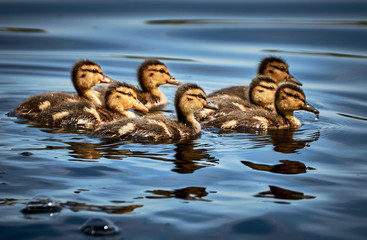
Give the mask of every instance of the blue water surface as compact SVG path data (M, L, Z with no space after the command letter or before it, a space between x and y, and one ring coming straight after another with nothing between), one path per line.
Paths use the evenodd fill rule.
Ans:
M91 218L102 218L110 225L111 235L96 238L104 239L367 239L367 192L365 185L367 178L367 44L367 1L272 1L268 0L190 1L116 1L30 1L13 0L0 2L0 194L0 239L90 239L91 227L84 225ZM211 129L203 129L201 136L183 143L143 144L124 141L112 142L90 137L82 132L67 132L54 129L37 128L7 114L25 98L38 93L50 91L74 92L70 77L70 68L76 60L88 58L100 64L106 74L113 78L136 85L136 69L144 59L156 58L165 63L173 76L184 82L195 82L207 92L234 85L247 85L256 74L256 68L261 59L271 55L284 58L290 66L291 73L301 81L308 100L320 111L320 120L305 111L295 113L303 124L300 129L265 133L224 133ZM160 87L170 101L164 114L174 117L173 99L177 86ZM47 211L39 211L39 198L48 202Z

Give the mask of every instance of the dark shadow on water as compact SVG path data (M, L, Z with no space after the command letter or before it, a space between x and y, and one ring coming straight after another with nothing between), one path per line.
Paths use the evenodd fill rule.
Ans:
M273 172L273 173L284 174L293 174L306 173L307 170L314 170L316 169L310 167L306 167L302 162L296 161L284 160L280 160L281 164L269 165L263 164L259 164L248 161L241 161L243 164L255 170Z
M140 208L144 206L142 205L135 205L121 206L111 205L113 206L106 205L102 205L88 204L80 202L70 201L68 201L64 203L60 203L60 206L64 208L68 209L74 212L84 211L95 212L102 212L110 214L124 214L133 212L136 208Z
M170 190L148 190L145 192L150 193L155 195L153 196L146 196L146 198L151 199L156 199L175 198L187 200L194 200L207 201L211 201L203 198L203 197L207 197L208 193L204 187L186 187L186 188Z
M1 31L6 32L23 33L47 33L47 31L43 29L33 28L23 28L7 27L0 27L0 33Z
M271 198L289 200L297 200L308 199L312 199L316 198L315 196L307 195L306 195L302 192L300 192L279 187L270 185L269 188L271 189L268 191L261 192L255 195L254 196L254 197L263 198ZM282 202L280 202L276 201L275 203L285 204L289 204L289 202L280 201Z

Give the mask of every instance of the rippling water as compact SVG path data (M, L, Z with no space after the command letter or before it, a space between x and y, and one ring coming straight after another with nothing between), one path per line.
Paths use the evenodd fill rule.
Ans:
M105 232L108 239L300 239L364 239L367 234L367 194L365 187L367 176L367 81L367 3L363 1L235 1L109 1L31 1L1 1L0 6L0 135L0 239L90 239L85 233ZM78 59L89 58L100 64L106 74L115 79L135 84L136 67L146 58L158 58L166 64L172 74L183 82L196 82L208 92L232 85L247 85L255 75L258 62L269 54L286 58L293 75L303 82L303 88L310 103L320 110L320 120L315 120L312 114L300 112L296 114L304 124L299 130L275 131L265 135L249 133L224 133L205 128L199 138L180 144L140 144L128 142L111 142L89 137L82 133L71 133L37 128L5 115L28 96L52 90L74 92L69 76L70 67ZM165 114L172 116L175 86L162 86L162 90L170 101Z

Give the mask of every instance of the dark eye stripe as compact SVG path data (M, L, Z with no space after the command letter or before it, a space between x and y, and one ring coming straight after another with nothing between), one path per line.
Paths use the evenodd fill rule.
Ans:
M122 91L116 90L117 92L122 94L125 95L132 97L135 99L137 98L133 96L131 92L129 92L127 93Z
M98 73L103 75L103 73L97 70L83 69L81 69L82 71L87 72Z
M265 86L260 84L259 86L269 90L274 90L275 88L271 86Z
M284 67L280 67L272 65L270 66L272 67L279 70L284 72L289 73Z
M300 100L301 101L305 103L305 100L301 99L300 97L295 95L295 94L288 93L284 91L285 94L289 96L293 97Z
M190 96L201 98L205 100L206 102L206 98L200 93L198 94L187 94Z

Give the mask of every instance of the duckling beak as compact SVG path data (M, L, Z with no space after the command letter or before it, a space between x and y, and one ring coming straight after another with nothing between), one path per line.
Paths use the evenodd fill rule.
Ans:
M171 78L167 80L168 85L169 84L176 85L181 85L182 83L175 78L173 77L171 77Z
M313 113L317 115L319 114L319 111L314 107L310 104L306 102L305 105L302 106L301 109L302 110L308 111Z
M102 80L99 81L102 83L111 83L115 81L113 80L109 77L105 75L104 75Z
M211 102L207 100L206 104L202 107L205 108L206 108L214 110L218 110L218 107Z
M133 104L133 108L134 108L140 111L145 112L149 112L148 108L143 105L137 98L136 101L134 105Z
M300 86L304 85L293 76L290 76L289 78L289 82L293 83Z

